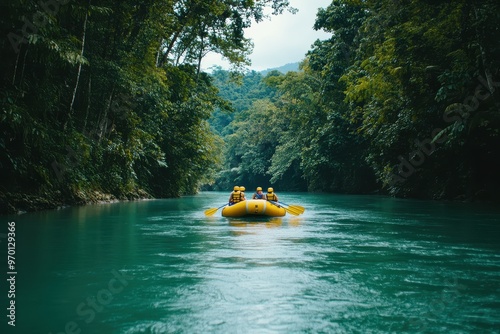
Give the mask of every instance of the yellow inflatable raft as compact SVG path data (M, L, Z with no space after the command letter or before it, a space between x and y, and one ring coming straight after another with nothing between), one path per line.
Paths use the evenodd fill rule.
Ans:
M259 216L263 216L278 217L285 216L286 210L282 207L280 207L268 201L264 200L247 200L240 202L233 205L224 207L222 211L222 216L227 217Z

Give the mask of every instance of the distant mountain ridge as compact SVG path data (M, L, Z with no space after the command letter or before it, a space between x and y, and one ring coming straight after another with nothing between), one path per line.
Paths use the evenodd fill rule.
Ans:
M258 72L264 76L268 73L274 70L276 70L284 74L291 71L299 71L299 62L294 62L296 63L289 63L279 67L273 68L271 68Z

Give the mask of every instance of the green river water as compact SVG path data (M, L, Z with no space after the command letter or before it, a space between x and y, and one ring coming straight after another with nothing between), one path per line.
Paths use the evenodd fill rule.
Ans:
M281 200L289 204L301 204L307 211L299 217L287 216L280 219L229 219L220 216L220 210L212 217L205 217L203 210L222 205L229 193L206 192L195 196L173 199L95 205L13 216L2 216L0 238L2 281L1 285L2 315L1 333L332 333L500 333L500 210L493 205L405 200L376 196L355 196L279 193ZM15 275L8 275L7 252L8 222L15 222ZM15 327L9 325L9 304L15 301ZM10 288L15 288L15 296L7 297Z

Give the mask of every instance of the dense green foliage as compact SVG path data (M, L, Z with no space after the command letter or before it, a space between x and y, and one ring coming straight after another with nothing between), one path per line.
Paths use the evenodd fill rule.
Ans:
M249 109L255 101L267 98L273 94L275 90L270 87L263 82L263 76L259 72L251 71L243 75L236 73L226 71L219 67L214 70L211 75L213 83L219 90L219 96L229 103L225 107L216 109L210 121L214 131L219 134L223 135L234 132L228 125L242 112Z
M200 71L201 60L209 52L220 53L237 68L247 64L251 44L242 31L254 20L258 22L264 18L265 8L271 7L277 15L289 6L287 0L245 1L217 0L206 1L192 0L91 1L49 0L36 1L14 0L2 5L0 16L0 32L3 37L0 43L0 127L1 211L13 210L18 194L70 203L91 201L96 193L107 194L118 198L144 196L175 196L196 191L200 183L207 182L218 160L220 140L210 132L207 120L215 108L225 109L225 103L219 96L208 75Z
M398 196L426 198L498 198L496 191L500 185L500 159L500 105L498 100L500 53L500 2L491 0L463 1L432 1L334 0L328 8L319 10L314 28L333 33L329 40L317 41L302 65L302 71L283 75L271 74L263 80L275 90L266 98L255 102L232 121L224 131L226 144L224 172L218 182L225 187L233 183L255 185L254 179L263 186L267 183L278 185L283 189L301 189L358 193L378 190Z
M360 193L379 191L398 196L428 198L498 198L500 130L499 94L500 82L500 2L492 0L425 1L337 0L318 12L315 28L332 33L332 38L314 43L298 72L236 75L247 64L252 42L244 37L244 28L263 19L267 6L277 15L289 6L286 0L241 1L225 0L157 0L125 1L15 0L1 6L0 31L3 37L0 43L0 168L2 176L0 211L12 211L16 203L27 201L27 195L53 203L87 202L101 197L175 196L196 191L202 183L226 191L236 183L250 187L273 185L280 190L303 190ZM234 64L231 73L218 68L212 75L200 71L202 58L209 52L217 52Z
M495 1L443 1L431 2L421 0L403 4L398 1L333 1L331 6L319 13L316 26L332 32L335 37L319 44L310 54L312 68L321 73L322 78L335 77L334 81L342 85L343 101L346 107L343 118L355 126L357 134L369 143L363 157L374 172L381 185L396 195L418 197L439 197L476 196L494 197L500 179L497 155L500 142L498 93L491 82L497 79L500 60L500 32L497 25L500 17L500 4ZM338 71L334 56L325 61L322 53L343 50L346 66ZM482 85L485 80L491 84ZM340 80L335 80L340 73Z

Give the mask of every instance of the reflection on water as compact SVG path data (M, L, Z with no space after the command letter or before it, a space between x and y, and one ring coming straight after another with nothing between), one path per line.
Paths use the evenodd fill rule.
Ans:
M274 228L279 227L285 224L292 227L297 227L301 224L302 218L293 216L289 218L275 217L261 217L239 218L226 218L230 226L239 227L241 228L246 227L257 227Z
M228 222L231 226L240 227L255 227L264 226L267 228L277 227L283 224L283 219L280 217L273 217L269 218L265 217L252 217L250 218L227 218Z

